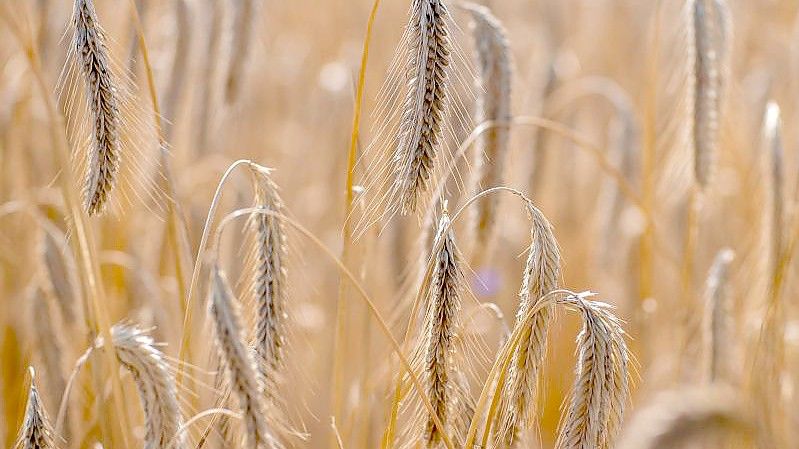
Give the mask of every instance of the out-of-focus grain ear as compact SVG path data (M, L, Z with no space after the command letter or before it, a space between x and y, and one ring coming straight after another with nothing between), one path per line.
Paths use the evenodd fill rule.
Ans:
M472 3L468 3L463 6L469 13L473 22L472 31L478 70L478 86L477 123L492 122L493 126L482 134L475 149L475 160L470 189L473 195L485 189L502 185L504 181L504 166L508 151L511 125L511 96L512 78L510 46L506 31L500 21L493 15L489 9ZM493 195L483 199L475 206L472 218L472 227L474 240L471 244L471 264L479 267L491 252L499 205L499 196Z
M735 391L727 387L717 385L699 388L685 388L661 393L635 415L626 428L617 448L622 449L648 449L682 447L686 443L705 436L718 435L751 438L755 433L755 427L744 411L744 407L738 398Z

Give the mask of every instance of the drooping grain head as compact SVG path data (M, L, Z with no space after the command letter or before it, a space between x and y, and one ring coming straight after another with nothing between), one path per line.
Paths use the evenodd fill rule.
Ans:
M557 287L560 275L560 252L549 221L537 208L529 207L532 218L531 235L531 244L524 270L522 283L519 294L520 303L517 313L517 326L524 326L520 344L513 357L503 393L501 411L499 415L496 435L497 443L504 447L511 447L517 442L521 432L534 426L537 413L537 389L547 345L547 336L552 314L552 306L543 307L528 323L523 319L531 312L542 297Z
M442 143L448 93L448 74L451 58L447 21L448 11L443 0L414 0L411 9L409 22L407 26L407 39L405 51L406 65L406 88L401 120L392 162L393 170L392 199L400 203L392 206L406 214L415 212L431 181L434 163Z
M121 153L121 130L118 86L110 60L104 31L100 25L94 5L93 0L76 0L74 4L73 21L74 33L72 47L83 82L90 118L90 146L86 149L84 159L83 204L87 215L97 215L103 211L115 186Z
M435 263L426 299L426 308L418 352L423 354L423 375L428 397L438 418L446 428L440 430L431 417L427 417L423 437L424 444L429 448L438 447L442 441L441 434L452 431L450 422L458 418L452 416L454 404L458 403L457 396L459 392L453 383L457 382L453 357L453 346L457 331L464 278L460 264L460 256L456 246L449 216L445 212L440 220L434 247L441 249L434 255Z
M482 134L475 151L476 159L472 190L475 194L484 189L502 185L505 160L508 148L511 114L511 58L507 33L498 19L492 15L489 9L478 5L467 4L463 7L470 13L473 21L473 36L479 70L478 89L478 123L489 121L496 122L496 126L492 127ZM473 216L476 242L473 243L475 254L487 253L493 236L499 205L497 196L490 196L477 203Z
M224 275L218 266L214 265L211 271L211 279L209 293L209 313L213 324L216 344L220 358L225 368L228 382L239 403L245 428L245 439L246 447L252 449L268 448L272 449L281 447L269 430L266 415L266 408L263 398L264 386L253 353L246 344L237 301Z
M253 237L253 243L251 260L252 268L249 291L257 311L255 342L260 371L265 383L267 396L271 397L279 392L277 386L283 362L283 353L286 336L286 274L285 263L287 256L286 235L282 219L277 216L253 212L249 223ZM252 163L251 166L255 187L255 206L279 214L284 214L283 203L277 186L271 178L270 170Z
M36 386L35 381L33 368L30 368L31 382L24 419L21 427L19 433L15 447L22 449L53 449L57 447L55 443L55 438Z
M183 423L175 380L164 355L156 346L152 338L140 329L130 325L118 324L111 329L114 350L122 366L129 370L136 384L145 416L145 449L178 449L184 446L179 434L179 430Z
M583 328L577 339L578 356L575 380L568 407L560 428L556 447L560 449L597 449L613 448L623 418L625 406L629 396L628 375L628 366L629 354L619 321L605 304L586 300L577 300L577 307L583 314Z
M787 325L786 302L782 296L779 281L785 242L784 229L784 172L780 109L775 102L768 102L763 126L763 153L764 173L763 218L761 232L761 262L764 266L762 279L766 281L764 292L766 306L760 325L760 331L753 349L753 359L749 373L748 385L752 400L758 413L756 417L761 430L759 444L764 447L780 447L787 444L788 423L786 419L787 407L781 387L786 357L786 331Z

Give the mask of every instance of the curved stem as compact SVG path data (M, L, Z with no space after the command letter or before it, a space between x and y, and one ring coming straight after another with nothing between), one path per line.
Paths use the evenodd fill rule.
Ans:
M235 412L224 408L211 408L198 413L184 423L177 431L175 435L170 442L170 444L164 447L175 447L174 443L178 441L182 435L184 433L194 424L200 420L208 416L212 416L214 420L217 416L224 415L236 419L240 419L242 418L241 414Z
M344 224L342 232L342 250L341 257L344 264L349 266L352 241L352 224L350 218L353 208L354 193L353 189L362 114L366 75L372 32L381 0L374 0L367 23L366 33L364 39L355 98L350 144L348 149L347 168L345 187L345 205ZM346 305L347 286L344 279L340 279L339 284L333 355L333 387L331 405L333 418L341 417L343 411L344 367L342 353L347 344ZM331 437L331 446L335 447L338 443Z
M56 435L61 435L63 424L65 418L68 400L74 381L82 366L84 365L95 348L93 344L81 357L79 357L64 389L60 403L54 429Z
M191 326L193 319L193 312L192 303L205 253L205 247L207 243L208 235L217 210L224 186L235 169L239 166L245 164L253 163L245 158L234 162L229 166L223 175L218 184L207 215L204 226L194 265L185 303L185 312L179 354L179 360L184 363L190 338ZM180 384L183 376L183 363L181 363L177 376L178 385Z
M534 126L553 132L569 140L580 148L588 151L593 155L602 171L611 178L626 198L641 209L648 221L652 221L651 214L640 195L638 195L633 187L620 171L614 167L600 148L562 124L548 119L532 116L516 116L511 119L510 126ZM484 133L499 126L505 126L509 124L499 121L485 121L476 126L469 135L459 146L452 159L456 161L464 156L473 143ZM438 183L435 192L434 198L438 198L443 191L448 181L454 174L455 165L454 161L447 169L445 174ZM425 216L429 216L434 212L437 201L433 201Z

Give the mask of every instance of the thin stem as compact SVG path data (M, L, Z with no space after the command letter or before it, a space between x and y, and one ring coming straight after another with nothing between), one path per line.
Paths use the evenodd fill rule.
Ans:
M185 308L181 342L179 352L179 359L181 363L178 371L177 380L179 385L182 379L185 359L189 343L193 320L193 309L192 304L194 295L199 277L201 267L205 257L205 249L211 226L217 210L224 186L234 170L241 165L246 164L252 164L250 160L243 159L236 161L229 166L221 178L214 195L208 212L204 226L193 269L191 280L185 301Z
M345 219L342 234L342 261L347 266L351 265L352 225L350 218L353 208L354 191L353 190L362 112L365 87L365 79L373 27L381 0L374 0L367 24L366 34L364 40L357 84L350 143L348 153L345 187ZM344 364L343 350L347 347L347 303L345 299L347 295L347 286L346 281L343 277L339 283L336 320L334 340L333 367L333 382L332 415L335 419L343 416ZM338 445L335 435L331 435L331 444L334 448Z

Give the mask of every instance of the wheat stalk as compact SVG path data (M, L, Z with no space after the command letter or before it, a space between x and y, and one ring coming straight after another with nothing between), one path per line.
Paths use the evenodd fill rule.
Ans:
M505 158L508 150L508 143L510 132L511 110L511 57L506 31L498 19L492 15L489 9L478 5L469 3L463 6L471 15L473 22L473 37L477 53L479 72L479 80L478 123L489 121L498 123L482 134L476 149L476 172L474 177L472 190L477 193L486 188L494 187L502 184ZM498 196L492 195L477 203L474 210L475 244L475 255L487 253L493 236L499 203Z
M224 366L228 381L239 402L245 425L246 447L253 449L260 448L279 448L280 446L269 431L263 398L264 386L252 352L245 342L236 299L224 275L218 266L214 265L211 271L211 282L209 294L209 313L214 324L215 339L220 358Z
M530 321L525 322L524 318L534 309L541 298L557 287L560 274L560 252L549 221L537 208L530 206L529 211L532 217L531 236L531 244L525 267L519 296L520 302L517 314L517 325L523 323L525 327L520 339L520 344L513 356L508 376L504 387L496 434L499 446L512 447L517 441L521 430L531 428L536 418L538 381L546 352L548 330L552 313L552 306L548 305L541 309Z
M399 202L397 206L403 214L415 212L422 194L428 189L436 156L442 139L448 90L448 70L451 60L447 21L448 11L442 0L413 0L407 30L407 40L405 49L407 86L395 152L393 158L393 168L394 180L391 188L394 198Z
M164 355L156 346L152 338L136 327L125 324L117 324L111 330L114 350L121 364L131 373L137 386L145 415L145 449L159 449L163 448L174 449L182 447L183 443L178 432L183 422L178 400L176 384Z
M138 36L138 32L136 24L136 19L132 17L130 28L130 34L128 51L128 55L126 60L127 64L127 73L132 77L136 77L139 66L138 52L139 54ZM147 19L149 3L142 0L135 0L135 2L131 4L131 7L136 9L138 17L142 20L142 26L144 26Z
M39 28L36 37L38 49L43 60L46 60L49 53L49 45L51 38L50 21L49 17L51 12L52 6L50 0L37 0L36 2L38 25Z
M55 440L52 428L40 398L38 390L35 383L35 374L33 368L29 368L31 382L24 419L16 442L15 447L21 449L51 449L56 448Z
M730 27L728 7L724 0L692 0L693 34L693 44L690 48L693 59L692 77L693 89L693 122L694 170L697 183L703 188L708 185L714 169L718 144L718 137L727 68L729 61Z
M741 404L737 403L735 392L725 387L718 386L710 388L687 388L663 393L644 409L631 421L617 447L619 449L663 449L682 447L686 443L707 435L730 434L749 436L753 431L752 425L742 412Z
M74 32L72 44L83 79L86 96L92 120L91 129L91 144L87 150L83 189L83 205L87 214L96 215L103 211L116 182L121 152L121 126L118 84L113 71L108 52L105 33L101 26L92 0L76 0L74 4L73 20Z
M705 290L705 317L704 333L705 355L707 366L705 372L707 380L711 382L724 381L731 381L730 345L734 340L730 334L731 310L730 312L728 279L729 275L729 267L734 258L734 252L729 249L723 249L716 256L707 278Z

